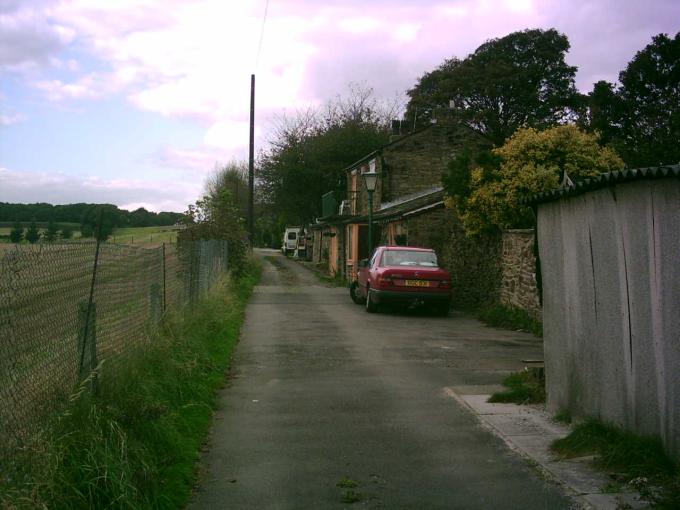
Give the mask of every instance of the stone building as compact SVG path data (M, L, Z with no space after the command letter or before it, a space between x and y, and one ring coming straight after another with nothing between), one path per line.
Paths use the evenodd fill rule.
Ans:
M442 249L444 239L442 222L447 216L444 206L444 194L441 181L449 162L459 151L488 145L488 141L478 133L458 123L445 120L396 139L345 168L347 187L344 197L324 197L337 207L324 207L324 215L314 226L314 262L327 264L331 274L341 274L349 280L354 278L358 261L368 257L368 194L363 184L362 175L367 172L377 172L379 177L373 199L374 244L405 244Z

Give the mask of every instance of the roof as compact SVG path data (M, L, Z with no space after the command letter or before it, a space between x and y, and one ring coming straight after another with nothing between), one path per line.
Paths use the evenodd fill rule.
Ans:
M623 183L649 179L674 178L680 178L680 164L665 166L649 167L634 169L628 169L620 171L604 173L598 176L584 179L576 182L571 185L548 191L536 194L528 198L524 203L531 204L537 204L549 202L618 184Z

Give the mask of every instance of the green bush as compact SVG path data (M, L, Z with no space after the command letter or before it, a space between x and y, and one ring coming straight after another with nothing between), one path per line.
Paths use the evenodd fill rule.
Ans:
M537 376L531 371L526 370L510 374L502 383L508 389L494 394L489 398L488 402L493 403L513 403L522 404L541 403L545 402L545 383L544 379Z
M480 308L477 313L477 318L481 321L491 326L529 332L538 337L543 337L543 331L542 323L530 315L524 310L518 308L497 304L492 304Z

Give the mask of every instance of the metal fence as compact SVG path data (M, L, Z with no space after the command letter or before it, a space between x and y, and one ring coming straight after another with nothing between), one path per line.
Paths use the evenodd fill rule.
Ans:
M37 431L46 412L71 392L104 359L109 368L146 343L166 311L192 303L205 293L228 266L227 242L220 240L192 241L155 248L145 248L105 243L66 243L18 246L5 252L0 259L0 442L0 466L8 448L15 448Z

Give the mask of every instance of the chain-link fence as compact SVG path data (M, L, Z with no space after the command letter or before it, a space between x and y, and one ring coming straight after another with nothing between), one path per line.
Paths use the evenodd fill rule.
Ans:
M28 246L22 245L7 251L0 258L0 439L0 466L5 455L36 431L50 405L69 395L78 383L88 376L99 361L106 360L107 368L145 343L165 312L193 302L207 292L220 273L228 269L227 242L219 240L185 242L151 249L106 243L70 243Z

